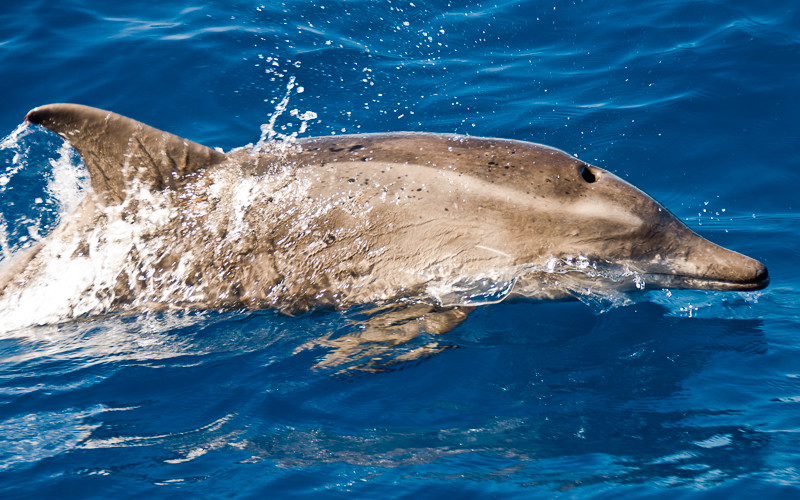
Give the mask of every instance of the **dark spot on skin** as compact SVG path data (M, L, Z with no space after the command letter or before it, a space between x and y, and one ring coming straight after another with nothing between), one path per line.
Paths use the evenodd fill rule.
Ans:
M546 179L545 181L548 183L552 183L551 179Z
M368 157L362 157L361 160L363 162L369 161L371 159Z
M340 152L344 150L346 148L338 148L331 146L329 149L330 151L335 152Z
M350 183L352 183L356 182L356 179L355 178L352 178L348 179L349 184Z
M419 192L423 189L419 188L415 190L417 191L418 192Z
M324 243L329 244L333 243L336 239L335 235L329 233L325 235L323 239Z
M511 168L507 165L503 167L506 169L508 169Z
M449 211L448 208L444 208L444 211Z
M349 148L350 153L351 152L361 149L365 148L364 147L363 145L355 145Z
M488 162L489 165L495 165L497 164L493 161Z

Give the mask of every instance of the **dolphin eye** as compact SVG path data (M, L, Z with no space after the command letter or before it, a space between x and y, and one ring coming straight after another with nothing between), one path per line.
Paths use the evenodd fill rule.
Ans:
M588 166L584 164L584 165L580 166L579 171L582 178L588 183L593 183L599 178Z

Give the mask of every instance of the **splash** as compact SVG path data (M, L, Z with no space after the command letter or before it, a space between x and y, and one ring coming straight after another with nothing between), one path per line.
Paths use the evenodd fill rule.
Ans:
M765 291L741 292L732 294L724 293L710 293L702 291L684 290L679 293L674 293L666 289L653 291L648 294L648 300L665 308L667 316L686 318L725 319L754 319L761 318L763 313L755 306L764 295Z
M0 261L6 261L15 252L32 247L59 224L65 215L80 203L88 187L87 174L77 154L69 146L38 127L23 122L8 136L0 140L0 163L5 167L0 172L0 247ZM57 156L53 157L52 150L58 143Z
M0 212L0 256L3 258L0 258L0 262L6 261L10 260L13 252L9 244L8 237L8 228L3 216Z
M11 164L0 176L0 194L4 193L10 181L27 163L28 156L30 152L30 148L26 146L22 139L31 134L32 130L28 123L22 123L10 134L0 141L0 151L8 150L13 153Z
M36 324L43 325L86 316L99 315L113 309L116 284L120 276L141 264L130 260L138 252L144 261L152 258L150 252L159 250L155 247L148 247L146 243L154 231L162 230L169 219L163 197L140 190L127 202L139 204L142 208L134 213L125 213L126 206L105 207L97 211L97 216L88 231L71 234L70 229L83 214L72 213L47 241L35 249L38 262L37 272L26 280L25 284L3 294L0 298L0 310L4 311L3 329L9 331Z
M533 300L574 298L584 303L597 313L602 313L615 308L628 305L635 301L629 290L645 290L647 280L644 275L628 267L607 262L593 262L584 256L551 258L542 265L526 265L490 271L474 276L463 276L452 279L431 282L425 292L442 307L490 305L498 303L514 296Z
M278 120L286 111L292 95L302 93L304 88L295 84L296 78L292 75L287 83L285 93L277 104L267 123L261 125L261 134L258 142L256 148L260 150L275 144L276 140L291 144L295 142L298 136L306 132L310 122L317 119L318 115L312 111L301 112L297 109L290 110L289 115L301 121L298 130L292 132L288 134L282 132L276 129ZM280 130L286 130L293 127L293 122L282 126Z
M51 175L49 176L46 190L55 201L59 218L77 208L86 195L89 185L88 173L85 168L80 168L81 161L77 152L65 141L58 150L58 158L49 160L52 168Z
M289 140L291 137L282 134L275 130L276 121L286 110L293 90L295 86L295 77L291 76L286 86L286 93L276 106L267 123L261 125L261 135L257 145L262 147L271 142L277 137Z
M235 303L240 308L247 300L237 286L245 277L233 277L225 273L251 273L260 271L258 258L270 259L270 252L252 237L251 227L283 216L269 211L271 195L299 201L307 199L305 183L287 183L287 172L261 177L246 176L235 167L215 171L210 177L192 180L179 191L155 191L138 180L127 187L124 202L111 206L95 205L92 197L80 206L80 191L86 178L68 168L71 149L63 149L61 157L51 163L54 170L64 167L64 171L53 176L49 185L65 209L78 205L36 250L35 262L21 284L13 284L0 298L0 309L4 315L0 330L5 331L116 312L196 309L200 303L204 309L223 309ZM218 269L203 267L208 258L220 265ZM300 224L303 217L294 217Z
M506 299L516 285L517 279L524 271L517 269L506 269L485 273L475 276L465 276L443 281L435 281L427 286L427 292L438 304L444 307L485 305L498 303Z
M181 244L161 235L173 233L165 228L176 220L178 201L170 193L156 193L141 185L130 185L125 203L116 207L102 207L96 214L92 230L74 235L59 226L81 225L74 221L87 215L81 204L89 190L88 175L78 155L67 143L59 141L39 127L24 123L0 141L0 160L6 167L0 174L0 265L12 265L13 255L26 251L32 252L42 264L36 279L10 293L0 294L0 310L4 312L0 330L9 331L34 325L54 324L67 320L107 313L121 300L120 283L132 280L128 293L145 290L159 293L142 293L132 305L190 303L204 294L203 286L193 277L192 252L185 252L175 266L175 278L171 279L157 271L163 268L163 258ZM242 238L246 230L248 213L257 199L266 198L276 185L240 175L221 175L213 179L211 200L192 200L196 209L181 222L212 242L212 233L226 235L216 248L219 254L244 254ZM262 125L259 144L244 146L253 152L270 151L280 157L317 118L316 112L288 108L291 98L305 91L290 75L283 94L266 123ZM192 196L191 187L183 196ZM57 143L57 155L51 155ZM272 177L280 183L281 175Z

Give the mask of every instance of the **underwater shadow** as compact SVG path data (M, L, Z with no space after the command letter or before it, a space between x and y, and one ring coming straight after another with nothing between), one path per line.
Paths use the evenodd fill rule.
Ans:
M480 308L453 330L436 336L435 341L452 349L432 351L415 360L395 363L388 372L346 379L322 377L301 398L318 398L308 421L250 440L245 447L256 460L270 460L291 468L333 463L390 468L445 461L450 468L463 466L472 479L506 481L563 489L604 483L643 484L656 480L667 487L692 486L721 482L768 469L769 437L748 421L746 404L736 401L735 390L727 391L724 379L767 351L761 319L714 319L673 317L665 306L644 302L598 315L577 303L511 304ZM358 386L359 398L349 409L338 408L347 380ZM319 426L319 422L344 422L360 430L345 434L334 424ZM423 344L435 337L423 332Z

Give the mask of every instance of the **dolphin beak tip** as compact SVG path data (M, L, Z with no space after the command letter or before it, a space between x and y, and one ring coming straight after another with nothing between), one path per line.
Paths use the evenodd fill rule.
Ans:
M748 264L744 269L740 268L745 272L738 273L738 279L729 281L730 290L749 291L756 291L766 288L770 282L770 278L768 270L766 266L760 262L754 259L747 258Z
M715 246L716 258L709 258L710 265L702 272L696 274L688 273L684 276L687 280L678 288L689 288L705 290L728 291L738 291L745 292L761 290L767 287L770 283L770 277L767 267L759 261L730 250Z
M754 290L760 290L766 288L770 282L770 278L768 270L766 266L760 262L756 261L757 264L754 277L751 281L755 287Z

